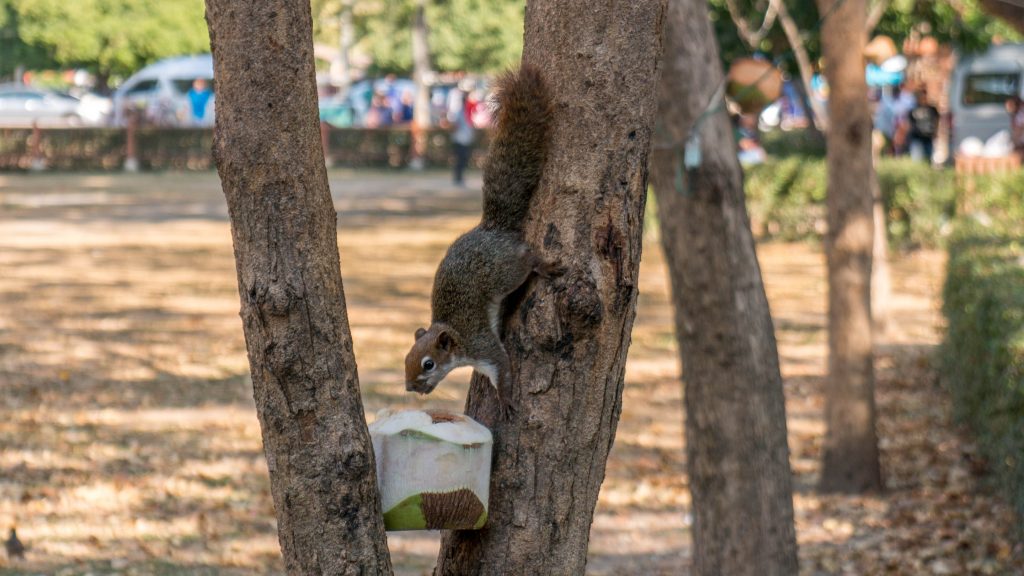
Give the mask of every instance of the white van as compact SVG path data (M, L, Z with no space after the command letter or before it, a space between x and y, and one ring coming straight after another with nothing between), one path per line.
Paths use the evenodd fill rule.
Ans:
M955 154L964 138L973 137L985 141L1000 130L1009 130L1010 118L1005 106L1006 101L1013 95L1020 96L1024 90L1024 44L1004 44L991 46L986 52L962 57L957 65L950 83L949 103L952 123L951 152Z
M131 76L113 93L113 125L124 127L127 122L126 110L133 109L140 111L148 123L166 126L213 126L213 100L208 103L206 113L200 122L194 122L188 93L196 79L205 79L209 88L213 88L213 60L210 54L190 56L181 56L164 59L145 67Z

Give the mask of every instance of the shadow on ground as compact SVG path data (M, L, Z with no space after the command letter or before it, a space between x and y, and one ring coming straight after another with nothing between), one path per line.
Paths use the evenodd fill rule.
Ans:
M26 563L0 566L0 574L275 574L283 571L242 336L228 221L214 173L189 174L0 176L0 391L0 527L14 522L30 548ZM814 491L821 448L825 347L823 258L814 246L770 244L759 247L776 326L785 380L802 574L1009 573L1017 567L1007 508L978 489L971 447L950 427L948 403L931 368L940 322L936 300L944 262L938 253L919 252L895 261L894 328L879 348L879 425L888 491L864 497L820 496ZM434 268L452 238L475 224L480 205L477 190L450 188L445 174L355 173L338 171L330 176L339 216L340 257L367 413L386 407L461 407L469 378L464 370L427 399L405 394L400 368L414 330L429 320L429 291ZM653 238L648 238L641 274L641 294L628 365L622 416L593 525L588 574L685 574L691 553L689 507L682 432L682 393L663 261ZM429 574L437 552L437 533L390 534L389 545L399 574Z

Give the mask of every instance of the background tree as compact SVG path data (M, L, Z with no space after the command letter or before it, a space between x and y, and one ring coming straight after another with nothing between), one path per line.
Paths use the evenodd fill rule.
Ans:
M829 287L829 372L826 390L826 438L824 443L821 488L827 491L861 491L882 489L875 422L874 379L871 314L871 276L873 239L872 190L866 183L873 175L871 155L871 120L868 108L863 51L866 35L863 26L849 24L866 22L866 0L819 0L819 12L825 16L822 32L826 76L830 87L829 108L832 123L827 138L828 189L827 197L828 229L825 242Z
M339 266L335 213L320 144L309 3L237 2L230 0L208 0L207 15L218 84L218 108L214 153L229 209L245 337L285 565L289 574L391 574L391 567L384 532L372 450L363 412Z
M24 43L47 50L56 65L85 68L96 74L100 89L104 88L112 75L128 76L142 66L163 57L209 51L209 39L203 21L203 0L183 0L172 2L160 0L77 0L71 9L65 0L7 0L18 16L18 35Z
M48 51L39 46L26 44L19 34L19 15L15 10L12 4L12 0L0 0L0 80L10 77L15 80L19 80L17 72L35 68L48 68L55 65Z
M652 160L652 181L657 199L661 238L668 264L685 387L687 463L694 514L694 575L794 575L798 570L783 390L773 326L745 206L743 181L731 124L723 106L701 123L701 164L677 182L682 157L679 146L716 96L724 78L705 0L670 0L666 26L665 62L659 93L660 118L665 129Z
M522 50L522 37L517 26L509 24L523 21L523 2L519 0L445 0L426 3L426 21L431 23L430 38L431 66L438 70L449 71L497 72L510 66L519 60ZM411 73L413 63L410 31L413 27L416 0L383 0L376 2L354 2L353 17L357 39L355 47L373 58L371 73L375 75L388 72ZM334 19L325 19L319 24L318 37L333 44L338 32ZM314 0L314 6L319 12L336 13L335 0Z
M428 83L431 72L430 59L429 28L426 17L427 0L416 0L413 22L412 35L413 76L416 92L414 98L413 158L410 164L411 168L422 169L424 165L424 156L427 145L427 130L431 124L430 111L430 92Z
M512 399L519 412L513 421L497 428L488 525L485 530L445 533L436 575L502 574L584 574L591 522L620 413L626 355L635 313L649 149L656 106L656 89L660 66L664 0L534 0L526 10L524 61L542 69L555 102L551 150L526 228L526 238L544 257L562 266L565 272L552 280L529 283L507 317L504 336L515 374ZM491 385L474 375L466 413L491 422L495 400Z

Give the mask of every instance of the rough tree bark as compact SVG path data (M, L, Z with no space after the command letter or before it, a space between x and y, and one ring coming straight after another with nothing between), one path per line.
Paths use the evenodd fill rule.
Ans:
M666 24L665 63L659 92L660 118L665 125L653 155L652 180L656 194L661 237L668 264L685 387L687 461L694 514L694 575L792 575L798 571L784 398L774 331L745 205L742 176L729 119L724 109L712 115L701 125L702 164L685 175L684 190L677 190L676 174L681 160L679 145L710 102L723 77L717 43L704 0L670 0Z
M549 83L555 107L551 150L526 228L527 240L547 259L558 262L566 271L555 278L530 282L506 315L505 340L516 376L512 396L518 416L496 430L488 528L478 532L445 533L436 574L583 574L591 522L620 413L625 362L635 311L649 149L655 112L665 0L537 0L527 3L523 60L541 69ZM466 412L486 421L494 421L494 393L486 381L474 375Z
M828 189L827 198L828 224L826 247L829 287L829 371L826 390L826 436L823 452L821 490L857 492L881 489L881 477L875 424L874 373L872 353L871 278L873 238L873 201L870 180L873 175L871 153L871 121L868 108L863 52L866 40L863 26L850 26L866 20L865 0L817 0L820 14L828 14L821 35L826 66L825 71L830 89L829 107L832 124L827 137Z
M217 112L214 153L229 208L244 331L278 523L279 539L288 573L294 574L391 574L376 484L374 458L362 408L340 272L336 235L336 214L331 200L319 133L309 1L237 2L230 0L207 0L206 8L217 81Z

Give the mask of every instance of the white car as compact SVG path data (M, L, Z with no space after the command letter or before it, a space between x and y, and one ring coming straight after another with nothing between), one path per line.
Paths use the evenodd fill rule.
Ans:
M958 152L963 142L971 138L984 142L1002 130L1010 130L1010 120L1005 101L1015 96L1024 98L1024 44L1003 44L991 46L985 53L964 56L959 62L951 78L949 89L949 108L952 124L951 153Z
M203 119L194 119L188 93L197 79L203 79L212 90L213 86L213 63L211 54L171 57L148 65L131 76L113 93L113 125L122 127L127 125L128 110L140 111L146 124L164 126L212 126L214 118L214 98L209 99Z
M80 98L65 93L19 84L0 85L0 126L17 127L24 127L36 124L42 127L67 126L73 127L104 124L111 109L110 99L88 94Z

